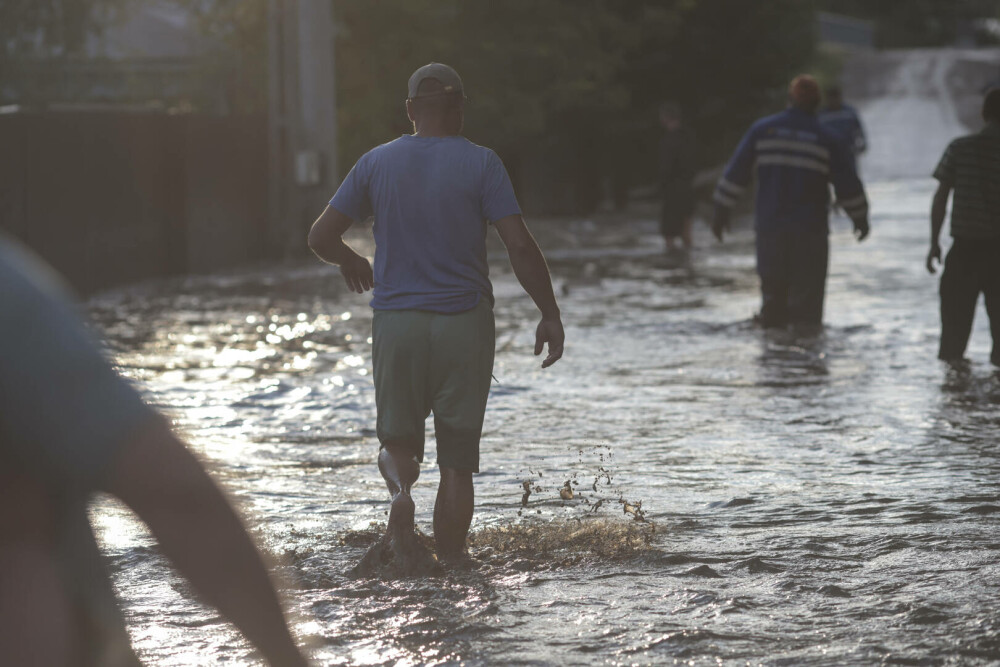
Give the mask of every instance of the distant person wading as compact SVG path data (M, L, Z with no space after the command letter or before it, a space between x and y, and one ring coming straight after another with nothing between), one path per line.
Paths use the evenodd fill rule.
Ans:
M414 504L410 494L424 457L424 421L433 412L441 479L434 511L434 536L439 560L454 562L465 559L465 544L474 509L472 476L480 468L480 438L491 380L495 343L492 284L489 279L485 240L489 224L495 227L506 247L516 276L542 313L536 332L535 355L549 345L543 369L555 363L563 353L563 329L545 260L524 222L508 175L497 154L460 136L464 120L464 86L453 68L434 62L418 69L409 79L406 109L416 131L373 149L358 161L310 232L309 245L322 260L339 265L348 287L359 294L373 287L373 359L377 412L377 434L381 447L377 463L392 497L387 536L369 551L358 568L360 573L375 573L387 565L397 574L415 574L436 568L434 560L421 546L414 533ZM353 222L374 215L375 267L345 244L341 237Z
M855 108L844 103L842 91L839 86L831 86L826 89L824 94L826 105L818 112L818 118L821 123L839 136L845 143L853 156L858 157L868 149L867 138L859 114Z
M822 321L828 260L829 185L833 184L839 204L852 220L858 241L864 240L869 232L867 197L856 172L853 158L843 140L820 123L815 114L820 101L819 87L813 76L801 75L790 83L788 109L755 122L739 144L715 190L715 213L713 231L720 242L728 225L732 208L744 193L756 170L757 190L755 220L757 267L761 282L762 302L759 320L764 327L783 327L789 325L820 326Z
M697 149L693 133L684 125L680 107L676 103L668 102L660 106L659 117L664 131L660 145L659 171L662 199L660 230L665 242L666 252L675 251L675 242L679 237L686 251L692 247L691 229L695 200L693 184Z

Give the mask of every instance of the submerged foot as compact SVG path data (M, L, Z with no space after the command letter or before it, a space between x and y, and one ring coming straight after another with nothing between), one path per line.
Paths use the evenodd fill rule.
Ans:
M414 529L414 517L415 507L412 499L408 494L398 493L391 505L387 530L382 539L371 547L351 573L355 576L387 578L428 576L440 573L440 566L432 553L419 539Z
M483 566L483 562L471 556L465 551L453 554L438 554L438 559L442 566L450 571L465 571L478 570Z

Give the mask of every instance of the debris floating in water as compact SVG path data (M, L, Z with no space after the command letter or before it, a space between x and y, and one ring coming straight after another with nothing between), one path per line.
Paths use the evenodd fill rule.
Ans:
M523 494L521 500L521 506L525 508L528 504L530 496L534 493L541 493L544 489L539 485L532 486L532 481L528 479L522 481Z
M636 501L635 503L631 503L622 496L619 499L619 503L623 506L623 510L626 515L631 515L635 521L646 522L645 516L645 512L641 509L642 505L642 501Z

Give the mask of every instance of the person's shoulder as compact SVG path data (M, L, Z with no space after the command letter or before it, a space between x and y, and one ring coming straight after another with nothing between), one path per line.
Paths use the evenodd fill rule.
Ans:
M488 147L477 144L464 137L458 137L461 141L456 143L462 152L470 156L474 159L478 159L485 168L489 168L497 166L503 166L502 160L494 150Z
M767 129L785 124L789 121L789 116L786 110L765 116L760 118L753 123L750 128L750 132L759 132Z
M398 151L405 150L405 146L402 140L407 136L403 135L402 137L386 142L372 148L362 155L355 163L355 169L362 172L377 167L378 164L387 160L391 160L394 154L398 154Z
M23 305L36 306L43 301L55 303L69 303L72 297L70 290L59 274L30 250L18 241L0 231L0 282L6 287L1 293L0 303L6 311L11 310L16 299Z
M486 156L496 156L495 151L488 147L480 145L463 136L456 136L456 145L469 152Z
M408 135L403 135L394 139L374 147L364 154L361 159L374 159L386 154L390 154L395 151L405 148Z
M951 141L947 147L946 152L955 152L962 151L978 143L981 138L981 134L968 134L956 138Z

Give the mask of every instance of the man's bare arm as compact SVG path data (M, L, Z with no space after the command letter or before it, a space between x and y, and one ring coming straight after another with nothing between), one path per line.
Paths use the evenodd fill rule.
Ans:
M209 603L220 610L274 666L302 666L307 664L291 637L273 585L260 554L231 506L200 463L181 441L176 438L162 417L149 420L134 433L119 453L104 489L123 500L149 527L165 555Z
M543 368L550 366L562 356L564 343L564 333L559 309L553 291L550 274L544 258L536 242L525 224L521 215L511 215L498 220L494 224L507 249L511 265L518 280L541 312L542 319L536 330L535 354L540 355L546 342L549 352L542 364Z
M941 183L935 193L933 198L931 210L931 239L930 250L927 257L926 264L927 270L932 274L936 272L935 259L939 264L942 259L939 237L946 216L947 204L951 189L949 185Z
M333 207L328 206L312 226L308 236L309 247L322 261L339 266L349 289L359 294L375 286L371 265L367 259L357 253L344 242L342 237L354 221Z

